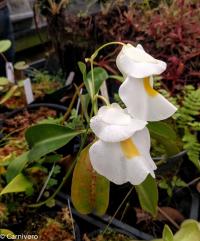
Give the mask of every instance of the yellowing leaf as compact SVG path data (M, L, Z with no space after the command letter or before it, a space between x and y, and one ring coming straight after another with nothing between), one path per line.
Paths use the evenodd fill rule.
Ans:
M82 214L95 213L99 215L103 215L108 207L109 199L109 181L105 178L94 171L91 165L89 157L89 150L90 144L81 153L79 159L75 167L73 175L72 186L71 194L73 203L76 209Z

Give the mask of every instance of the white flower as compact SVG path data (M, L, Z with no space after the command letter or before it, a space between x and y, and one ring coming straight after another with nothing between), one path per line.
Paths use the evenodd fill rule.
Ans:
M113 104L108 107L101 107L96 116L93 117L90 124L91 128L99 139L99 140L92 145L89 150L91 163L93 167L97 172L116 184L122 184L128 182L132 183L134 185L138 185L144 181L148 174L151 174L155 178L154 171L156 166L150 156L150 138L148 130L144 125L148 124L144 121L131 118L130 115L117 104Z
M137 47L127 44L126 46L125 44L117 57L116 62L117 66L125 78L124 83L120 86L119 93L120 97L127 107L128 112L135 118L144 120L149 121L157 121L165 119L169 117L174 114L177 108L173 105L153 88L153 80L152 76L161 74L166 68L166 63L162 61L156 59L151 56L145 52L141 45L137 45Z

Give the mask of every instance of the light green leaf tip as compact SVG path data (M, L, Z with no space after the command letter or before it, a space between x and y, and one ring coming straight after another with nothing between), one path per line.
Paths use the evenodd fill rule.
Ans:
M1 40L0 43L0 53L3 53L7 51L11 46L11 41L9 40Z

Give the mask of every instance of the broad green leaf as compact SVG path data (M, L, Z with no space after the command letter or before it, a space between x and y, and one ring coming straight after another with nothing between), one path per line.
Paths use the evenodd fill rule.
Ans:
M32 189L32 184L24 175L20 173L21 174L19 174L13 179L12 180L1 192L0 195L7 194L5 193L10 193L25 192Z
M175 234L174 239L173 241L200 241L200 223L194 220L187 220L183 222L181 226L181 229Z
M154 138L165 147L166 152L169 156L177 154L180 151L178 145L178 138L175 131L171 128L171 126L166 123L162 122L149 122L147 126L150 132L152 138Z
M8 236L6 235L11 235L11 236L15 234L10 230L6 229L0 229L0 235L3 235ZM1 237L1 239L2 239L2 238Z
M170 140L176 141L177 137L176 133L171 127L171 126L164 122L163 122L157 121L159 122L152 122L148 123L148 130L149 128L150 132L155 133L155 134Z
M28 156L29 152L26 152L21 155L17 157L13 160L10 163L7 170L6 174L6 178L7 182L9 182L21 172L25 166L28 161Z
M76 209L82 214L95 213L99 215L103 215L107 209L109 202L109 181L94 171L91 165L89 157L89 150L90 144L81 153L79 159L75 167L73 175L72 184L72 188L71 192L72 198L73 203Z
M5 86L9 84L10 83L8 79L4 77L0 77L0 86Z
M162 237L163 235L162 239L163 237L163 241L173 241L173 234L171 230L168 225L165 225L164 228L163 233Z
M97 94L100 89L101 86L103 82L107 79L108 79L108 74L105 69L104 69L100 67L96 67L93 69L94 79L94 89L93 91L92 78L92 71L90 71L87 75L87 77L84 83L85 83L86 88L91 97L96 94Z
M154 216L156 216L157 212L158 196L158 191L156 183L156 180L150 175L148 175L148 176L142 184L138 185L135 186L139 199L142 209L150 213Z
M2 53L8 50L11 46L11 41L9 40L1 40L0 43L0 53Z
M27 65L25 61L20 61L16 63L15 62L14 68L17 70L24 70L28 68L29 68L29 67L28 63Z
M83 81L85 82L86 78L86 66L83 62L80 61L79 60L78 65L83 77Z
M82 133L84 131L76 131L66 127L58 125L52 124L40 124L31 127L26 131L25 136L30 148L32 148L30 151L28 156L30 161L37 160L38 160L43 156L60 148L67 144L69 142L76 136Z
M13 87L4 95L0 101L0 104L3 104L4 103L14 95L18 88L18 87L16 84L15 86L11 86Z

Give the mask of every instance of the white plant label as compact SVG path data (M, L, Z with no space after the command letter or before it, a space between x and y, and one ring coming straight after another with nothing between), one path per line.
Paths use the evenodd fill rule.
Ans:
M7 78L11 83L15 83L14 70L13 64L10 62L6 62L6 74Z
M74 79L75 73L76 72L71 71L69 74L65 83L65 86L71 85Z
M34 101L33 90L32 92L32 87L31 83L30 78L28 78L24 80L24 88L27 104L33 103L32 102Z
M101 91L101 95L107 99L109 102L109 98L107 86L105 81L104 81L101 86L100 91Z

